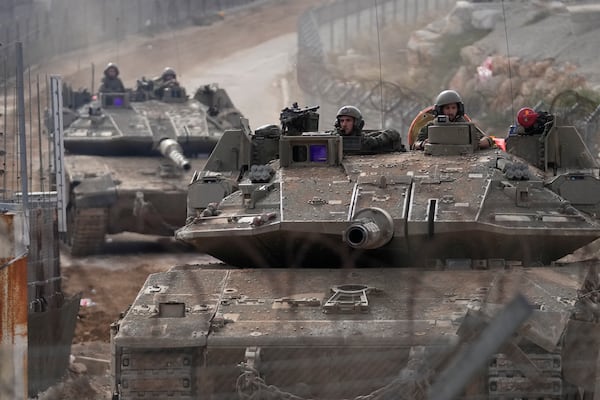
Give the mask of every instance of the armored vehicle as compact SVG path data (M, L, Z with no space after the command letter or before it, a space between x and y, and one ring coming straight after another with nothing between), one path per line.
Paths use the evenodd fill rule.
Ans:
M472 122L448 123L442 117L430 127L431 135L424 151L397 152L397 145L377 154L361 147L360 137L344 137L331 132L318 132L315 128L315 110L296 110L295 119L284 120L281 128L275 125L263 127L253 133L246 129L227 131L212 153L203 171L195 174L189 189L187 225L177 231L176 237L229 264L244 267L391 266L438 265L457 262L484 267L515 262L527 265L548 264L600 237L600 224L593 218L600 204L600 181L597 175L598 167L575 128L556 125L549 114L541 114L534 124L534 110L523 110L519 118L528 119L521 132L506 137L506 152L498 148L479 150L475 138L477 128Z
M169 87L158 98L145 81L139 81L136 89L121 93L100 93L92 99L89 94L66 90L65 101L71 108L64 115L64 137L67 204L67 234L65 241L72 254L79 256L99 252L103 246L105 235L127 231L145 234L172 236L175 228L181 226L185 220L186 190L194 168L200 168L225 129L239 126L240 114L224 90L215 85L206 85L197 90L193 98L189 99L183 86Z
M463 398L482 399L575 399L593 395L600 334L597 311L600 268L577 263L569 267L497 268L482 270L414 268L310 269L240 269L210 266L179 266L169 271L150 275L127 312L111 328L113 398L124 400L143 398L209 399L445 399L454 397L432 396L428 389L448 382L443 371L459 372L476 366L478 374L463 377ZM534 308L529 318L505 344L500 332L519 320L519 312L511 312L502 326L489 332L485 323L518 293L522 293ZM486 351L471 353L467 365L460 364L461 349L480 349L480 340L488 336Z
M424 152L406 152L395 142L378 154L363 146L363 137L341 137L335 133L317 131L317 109L293 107L282 112L282 126L264 126L251 133L248 126L225 133L202 171L195 173L190 188L188 224L176 232L177 237L233 265L182 265L149 277L128 311L111 327L113 395L115 399L159 398L202 399L448 399L446 389L459 383L460 398L512 399L517 398L571 399L592 397L595 390L599 342L600 269L596 262L545 265L599 237L600 230L593 216L597 207L595 166L574 129L557 126L549 115L528 110L521 113L522 126L506 139L506 149L477 150L473 124L435 122ZM529 303L527 316L510 309L517 292Z

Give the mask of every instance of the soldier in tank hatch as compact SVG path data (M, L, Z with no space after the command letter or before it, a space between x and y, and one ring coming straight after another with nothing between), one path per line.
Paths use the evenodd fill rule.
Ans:
M120 71L115 63L109 62L104 70L104 76L102 79L102 83L100 87L99 92L104 93L120 93L125 92L125 88L119 76Z
M464 104L459 93L453 90L445 90L440 92L436 98L433 111L434 115L446 115L449 122L469 122L470 120L465 115ZM413 149L418 150L423 150L428 140L428 127L434 122L432 122L420 129L417 139L413 145ZM479 148L482 149L488 148L494 145L493 139L485 135L478 129Z
M170 88L179 87L180 85L177 79L177 75L174 69L170 67L166 67L163 71L160 77L156 78L153 85L155 94L157 97L162 98L164 94L165 89Z
M393 150L400 145L400 134L394 130L383 130L379 131L363 132L363 128L365 124L362 114L357 107L349 105L345 105L338 110L335 123L335 132L342 136L361 136L361 146L363 150L370 151Z

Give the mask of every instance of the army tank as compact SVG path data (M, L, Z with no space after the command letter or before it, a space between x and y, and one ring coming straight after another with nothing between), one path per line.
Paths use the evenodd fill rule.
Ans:
M148 81L141 79L134 90L123 92L105 92L92 96L86 91L75 92L65 87L63 97L68 105L63 114L66 188L67 232L63 242L72 255L81 256L101 252L107 234L130 232L153 235L172 236L175 228L181 226L185 220L186 188L194 168L200 167L225 130L239 125L240 112L236 109L225 90L213 84L200 87L191 99L183 86L178 85L165 88L158 98Z
M188 223L176 232L177 238L231 265L246 267L388 266L443 265L456 262L484 266L495 263L549 264L600 237L600 226L595 218L600 202L597 166L575 128L561 126L544 117L528 128L526 133L506 137L506 151L496 148L479 151L475 137L476 127L472 122L450 123L440 116L432 127L434 138L424 151L398 152L394 148L378 153L361 148L361 137L343 137L331 132L317 132L318 113L309 109L291 111L292 118L282 114L283 125L262 127L253 133L248 129L227 132L212 153L204 169L193 176L188 199Z
M589 190L594 167L573 130L561 130L541 113L524 111L524 125L505 140L507 151L518 141L522 151L518 156L499 149L476 150L470 124L449 125L439 120L440 136L430 135L430 146L423 152L408 153L396 142L380 153L362 147L361 138L345 138L331 132L317 132L317 109L292 107L282 111L283 126L264 126L252 133L246 123L241 130L226 132L203 170L194 174L188 201L188 222L176 235L234 265L183 265L149 276L132 305L111 328L113 398L123 400L141 397L223 399L407 399L446 398L429 390L448 383L446 371L462 371L458 350L473 348L485 335L487 323L520 292L534 308L529 317L507 340L488 348L491 357L479 352L467 359L469 365L482 365L478 373L465 379L460 398L522 398L571 399L594 395L600 332L597 310L600 272L597 262L575 262L566 267L541 265L596 238L599 231L592 215L596 203L589 194L584 202L562 198L557 192ZM385 207L386 201L404 213L405 220L390 219L413 244L414 220L432 244L432 250L409 259L413 264L406 268L401 252L363 255L394 243L388 234L377 230L391 218L380 218L395 211ZM479 259L479 249L436 242L435 236L451 233L441 222L491 235L493 245L507 239L513 248L502 247L493 255L503 257ZM310 244L306 250L276 240L289 235L287 229ZM301 262L274 257L271 240L299 258ZM477 199L477 209L496 209L494 218L485 217L484 211L471 212L463 194ZM330 257L313 243L346 248L340 257ZM547 176L564 169L577 178L557 182ZM280 232L257 240L246 232L256 228L259 237L269 229ZM209 228L230 252L212 246ZM531 246L537 240L559 248L541 245L526 253L519 241ZM307 214L313 220L285 218L291 212ZM329 223L336 239L325 243ZM354 269L374 260L381 262L380 266ZM359 248L364 241L381 245L370 249ZM366 198L380 207L361 207ZM351 194L346 202L333 201L340 195ZM504 233L509 225L517 241ZM458 172L470 178L451 179ZM418 203L424 197L440 201ZM472 235L464 234L462 241L474 240ZM404 170L406 178L390 172ZM453 256L441 259L442 250ZM562 185L573 181L577 188ZM478 223L492 227L473 228ZM542 153L540 143L549 144ZM303 268L289 268L286 262ZM519 319L510 313L508 321ZM559 152L566 147L574 153ZM202 233L192 237L192 229Z

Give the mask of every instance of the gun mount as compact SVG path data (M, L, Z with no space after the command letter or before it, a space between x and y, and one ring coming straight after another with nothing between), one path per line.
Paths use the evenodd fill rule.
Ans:
M314 132L318 131L319 117L319 113L316 112L321 106L315 106L300 108L298 103L293 103L292 107L287 107L282 110L280 114L280 120L282 132L283 135L300 135L304 132Z

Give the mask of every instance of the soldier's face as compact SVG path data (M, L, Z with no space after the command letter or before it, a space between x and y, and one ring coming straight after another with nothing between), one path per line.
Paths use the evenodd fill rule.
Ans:
M111 78L115 78L117 75L117 70L114 68L112 67L107 70L107 75Z
M456 118L458 111L458 104L454 103L450 103L452 104L447 104L443 106L442 107L442 111L444 115L448 116L449 120L452 121Z
M353 117L345 116L340 116L338 119L340 127L340 129L343 133L347 135L351 134L354 126L354 119Z

